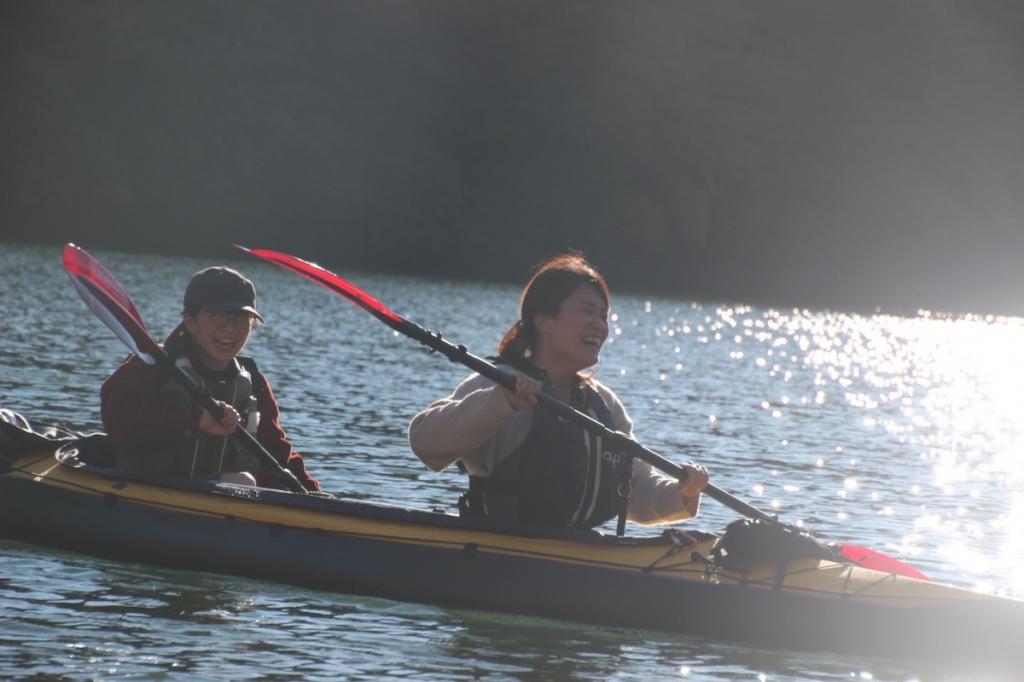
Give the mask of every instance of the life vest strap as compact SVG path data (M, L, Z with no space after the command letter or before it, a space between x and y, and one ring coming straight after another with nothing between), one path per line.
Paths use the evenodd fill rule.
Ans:
M477 491L484 494L500 494L521 497L523 493L520 481L514 479L495 477L487 477L469 476L470 491Z

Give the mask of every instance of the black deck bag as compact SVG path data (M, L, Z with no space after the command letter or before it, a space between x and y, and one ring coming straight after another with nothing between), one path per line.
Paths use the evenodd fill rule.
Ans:
M783 565L798 558L812 558L837 560L837 554L834 548L815 539L809 534L791 526L757 520L742 519L729 523L723 536L716 542L711 552L715 565L727 569L745 572L758 565Z

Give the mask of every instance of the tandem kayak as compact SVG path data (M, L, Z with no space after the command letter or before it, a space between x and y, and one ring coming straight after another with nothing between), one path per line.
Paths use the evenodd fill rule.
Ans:
M362 502L210 482L156 480L97 465L105 437L97 436L0 456L0 537L117 559L246 576L320 589L400 600L538 616L621 627L665 630L764 647L839 652L927 660L970 657L966 665L1020 657L1017 641L1024 632L1024 604L1017 601L830 560L805 556L738 569L722 567L714 556L720 534L672 529L657 537L618 537L587 531L512 528L446 514Z

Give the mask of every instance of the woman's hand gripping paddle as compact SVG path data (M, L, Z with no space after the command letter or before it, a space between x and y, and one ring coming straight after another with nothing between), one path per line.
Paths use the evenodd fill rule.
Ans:
M107 327L147 364L158 364L178 381L206 411L219 420L223 409L186 374L175 363L149 333L130 297L122 286L99 262L78 246L68 243L63 250L63 265L76 289L89 308L105 323ZM253 435L240 427L232 435L275 474L276 478L290 491L300 493L307 492L292 472L284 467L262 447Z
M463 346L457 346L392 311L380 301L357 286L323 267L284 253L263 249L251 249L236 244L240 249L303 277L342 296L373 315L393 329L407 336L509 389L515 391L515 377L470 352ZM547 393L539 393L537 397L539 405L603 438L613 440L630 454L679 480L685 479L686 474L683 468L646 448L625 434L613 431L602 423L575 409ZM838 549L847 560L865 567L920 579L928 578L914 567L882 554L856 545L837 544ZM710 484L702 492L744 516L784 527L790 527L775 518L720 489Z

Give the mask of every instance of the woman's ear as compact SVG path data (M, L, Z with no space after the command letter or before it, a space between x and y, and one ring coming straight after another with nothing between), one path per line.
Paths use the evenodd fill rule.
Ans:
M534 316L534 326L539 336L546 334L550 331L553 320L552 317L539 313Z

